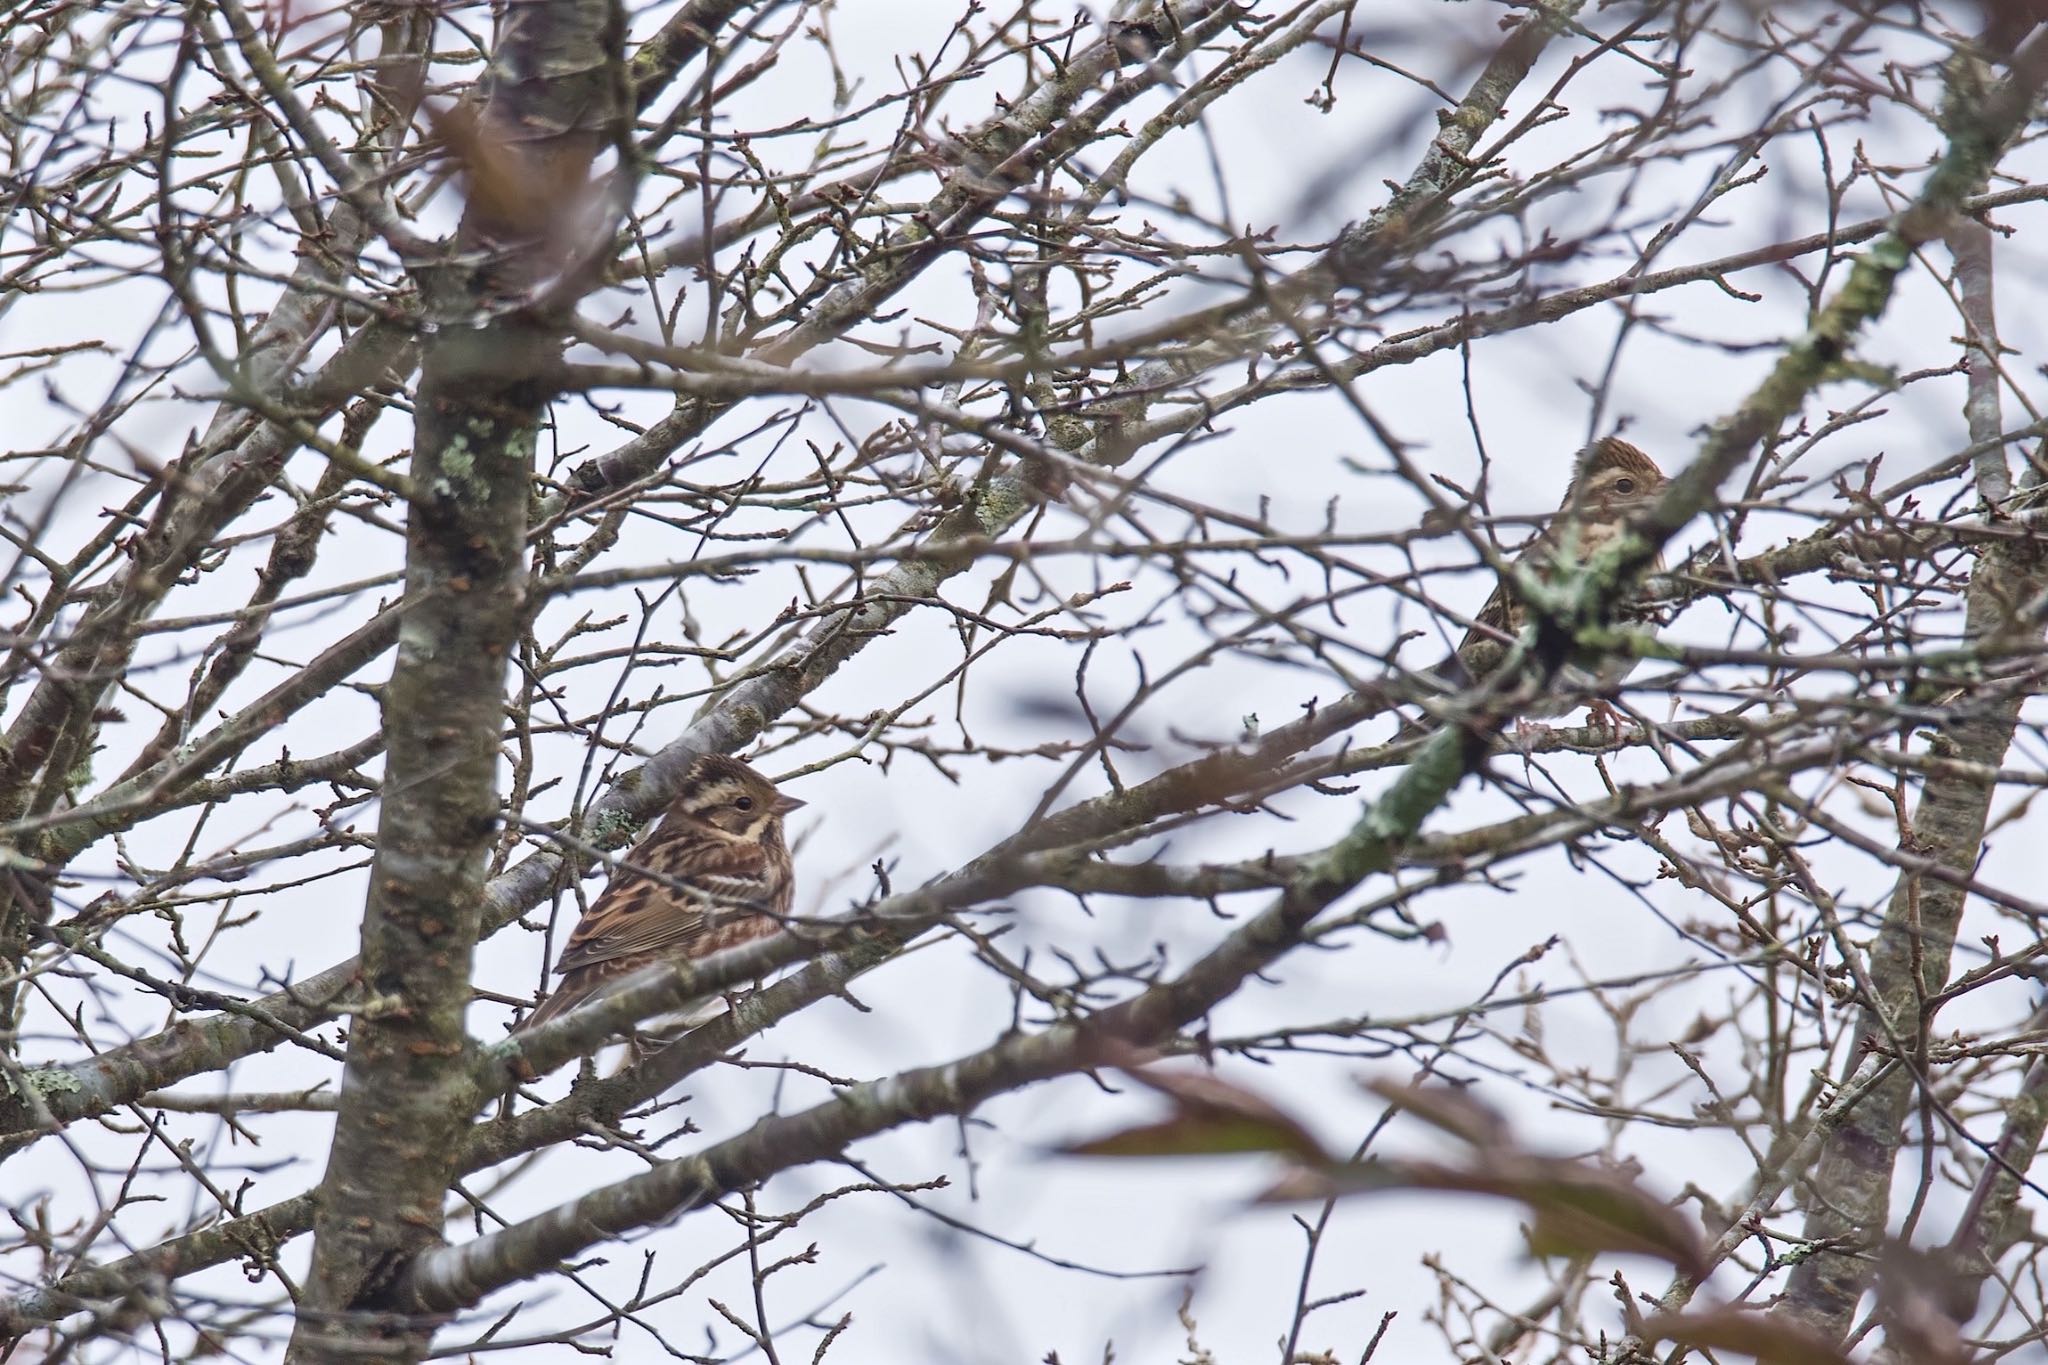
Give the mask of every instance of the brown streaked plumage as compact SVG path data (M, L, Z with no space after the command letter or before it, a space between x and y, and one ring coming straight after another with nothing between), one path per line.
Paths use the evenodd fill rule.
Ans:
M561 983L513 1032L529 1030L602 992L611 982L667 958L695 959L777 931L789 913L793 889L793 865L782 831L784 818L805 803L780 793L767 779L739 759L705 754L694 761L659 826L636 846L574 928L554 967ZM678 1016L702 1005L708 998L688 1003Z
M1545 579L1584 562L1624 530L1630 516L1660 497L1668 481L1654 461L1637 447L1616 437L1605 437L1582 450L1575 461L1573 477L1560 507L1541 532L1517 552L1513 561ZM1468 661L1475 645L1486 640L1503 645L1512 641L1527 621L1527 610L1509 578L1500 579L1455 651L1430 671L1448 688L1459 689L1476 681ZM1609 661L1594 674L1570 666L1563 676L1566 691L1608 691L1619 685L1639 661L1624 657ZM1544 717L1564 714L1577 704L1566 695L1538 698L1523 708L1524 716ZM1405 739L1424 732L1425 727L1409 722L1395 738ZM1661 554L1654 567L1663 568Z

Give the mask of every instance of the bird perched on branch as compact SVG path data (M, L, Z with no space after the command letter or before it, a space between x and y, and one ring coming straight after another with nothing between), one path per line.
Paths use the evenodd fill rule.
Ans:
M555 966L561 984L513 1032L526 1032L602 992L610 983L663 960L700 958L778 931L788 916L793 890L793 862L782 832L785 817L806 803L783 794L762 775L738 759L716 754L696 757L659 826L635 847L574 928ZM657 1022L695 1023L692 1016L713 998L707 994Z
M1541 532L1517 552L1513 562L1547 582L1583 564L1625 530L1630 517L1659 498L1668 481L1654 461L1637 447L1616 437L1604 437L1583 449L1575 461L1573 477L1560 507ZM1467 688L1489 671L1527 623L1529 610L1508 576L1502 576L1455 651L1429 671L1447 692ZM1640 660L1625 656L1601 659L1595 672L1569 664L1560 675L1561 687L1518 708L1523 716L1539 718L1566 714L1576 703L1573 693L1605 693L1619 686ZM1404 723L1395 740L1406 740L1428 732L1428 721ZM1654 567L1663 568L1660 554Z

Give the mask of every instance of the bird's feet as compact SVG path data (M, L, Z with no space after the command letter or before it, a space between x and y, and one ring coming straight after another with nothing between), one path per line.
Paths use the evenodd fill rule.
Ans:
M1589 727L1605 729L1610 733L1607 743L1614 744L1619 742L1626 719L1615 706L1604 698L1596 698L1587 705L1587 722Z

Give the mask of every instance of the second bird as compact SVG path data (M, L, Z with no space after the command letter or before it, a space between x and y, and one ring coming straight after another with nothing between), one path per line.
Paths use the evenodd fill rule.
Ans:
M1654 461L1637 447L1616 437L1606 437L1583 449L1575 461L1573 477L1559 510L1540 533L1517 552L1513 561L1545 581L1584 562L1624 530L1631 515L1657 500L1668 481ZM1509 580L1503 577L1474 619L1455 652L1431 670L1445 687L1456 690L1476 680L1468 661L1481 641L1506 645L1527 622L1528 608ZM1639 661L1630 657L1609 661L1593 676L1572 668L1564 679L1573 689L1601 692L1616 688ZM1522 710L1526 716L1541 717L1564 714L1575 704L1568 695L1536 699ZM1397 741L1425 733L1428 727L1411 722L1403 725Z

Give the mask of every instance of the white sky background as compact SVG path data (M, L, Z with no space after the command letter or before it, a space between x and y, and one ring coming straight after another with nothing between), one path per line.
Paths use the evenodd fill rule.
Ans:
M988 1105L969 1127L970 1171L951 1123L887 1135L853 1153L883 1179L950 1178L934 1207L1048 1254L1122 1272L1204 1264L1193 1306L1202 1342L1224 1362L1271 1360L1292 1313L1303 1239L1286 1211L1240 1207L1273 1173L1255 1160L1143 1165L1050 1158L1045 1148L1154 1113L1153 1100L1069 1078ZM771 1280L770 1319L855 1315L831 1360L1085 1361L1177 1359L1179 1280L1091 1277L941 1227L881 1193L831 1204L769 1249L779 1257L816 1241L819 1260ZM1516 989L1671 967L1704 957L1659 921L1704 913L1640 845L1615 841L1580 871L1557 854L1529 860L1510 890L1466 886L1416 897L1410 912L1447 930L1438 946L1351 935L1340 953L1298 953L1211 1020L1217 1037L1361 1014L1390 1018L1458 1007L1550 934L1564 946L1510 980ZM1309 243L1376 208L1421 153L1430 103L1412 84L1347 62L1329 114L1307 105L1328 55L1304 50L1221 103L1204 124L1141 162L1131 220L1178 193L1215 216L1220 165L1233 219ZM849 761L798 781L799 910L837 913L870 891L869 863L888 856L899 889L958 866L1014 830L1061 765L1033 759L963 765L957 786L906 754L887 768ZM1314 1317L1301 1345L1354 1360L1384 1312L1397 1310L1381 1360L1440 1360L1432 1255L1512 1309L1542 1284L1520 1255L1513 1208L1393 1196L1342 1206L1324 1243L1311 1294L1368 1292ZM1277 524L1313 530L1333 497L1343 531L1378 534L1414 526L1422 500L1388 476L1386 455L1336 396L1268 399L1166 459L1152 447L1125 467L1186 498L1247 511L1265 497ZM863 1080L982 1048L1010 1022L1008 989L950 942L878 970L855 987L868 1012L826 1002L762 1039L748 1054ZM1610 306L1473 347L1471 395L1489 454L1495 513L1545 513L1555 505L1619 323ZM1670 470L1766 370L1774 353L1698 347L1639 328L1630 334L1599 430L1619 423ZM1156 747L1117 761L1134 781L1237 734L1247 713L1271 727L1344 690L1333 675L1235 657L1186 675L1135 723ZM208 960L222 987L308 975L354 952L362 873L238 905L262 912ZM1164 943L1177 967L1219 933L1205 906L1098 899L1088 920L1068 897L1019 896L1013 938L1137 964ZM972 738L1024 747L1072 735L1073 647L1019 639L972 673L963 706ZM1368 377L1356 392L1431 470L1468 485L1480 468L1455 352ZM1666 249L1654 269L1705 259L1825 226L1812 137L1775 144L1768 176ZM1965 445L1960 375L1884 400L1886 416L1827 442L1802 473L1883 455L1881 486ZM1379 1113L1354 1078L1407 1079L1418 1057L1223 1062L1223 1072L1280 1098L1347 1150ZM952 624L921 611L835 676L816 701L853 716L934 681L960 657ZM1274 804L1291 819L1210 819L1158 849L1181 863L1320 848L1356 818L1358 800L1293 793ZM1603 1138L1599 1121L1561 1114L1514 1053L1519 1010L1482 1020L1498 1037L1469 1047L1492 1068L1447 1067L1549 1150L1586 1151ZM790 1072L723 1068L692 1079L689 1104L646 1125L651 1138L686 1114L708 1137L679 1139L672 1153L825 1097L822 1081ZM164 298L146 279L91 298L33 297L0 318L0 352L92 335L133 343ZM1765 344L1797 333L1805 290L1769 267L1732 281L1767 298L1744 305L1703 283L1647 301L1693 334ZM954 5L843 3L832 28L839 61L875 94L893 86L892 57L937 47ZM168 1133L260 1165L250 1207L302 1191L320 1178L328 1118L266 1118L261 1148L231 1143L211 1120L174 1116ZM1731 1137L1637 1126L1626 1141L1653 1189L1738 1195L1750 1163ZM2000 213L1999 317L2024 385L2039 353L2041 206ZM1679 990L1650 987L1628 1027L1638 1047L1628 1099L1658 1094L1684 1074L1663 1045L1737 984L1709 974ZM1908 369L1952 363L1957 321L1923 272L1868 338L1863 358ZM651 1285L671 1283L735 1236L727 1216L710 1211L609 1250L590 1283L630 1293L644 1252L659 1255ZM639 1168L630 1155L554 1151L505 1188L470 1182L505 1217L524 1216ZM1602 108L1642 106L1638 71L1608 60L1564 96L1573 116L1527 139L1509 159L1525 169L1593 139ZM733 127L774 126L820 110L827 74L812 46L799 42L726 112ZM1172 609L1158 626L1099 648L1088 681L1098 712L1125 701L1140 649L1154 677L1204 642ZM801 589L779 569L735 585L688 582L689 608L708 642L769 619ZM744 1275L730 1267L648 1316L681 1348L723 1356L737 1339L704 1302L749 1303ZM299 592L401 569L399 539L339 519ZM580 1291L554 1280L493 1299L441 1341L466 1342L519 1297L548 1302L506 1330L523 1337L604 1313ZM1132 560L1046 564L1068 592L1131 577L1133 590L1102 605L1106 620L1133 621L1170 594L1171 582ZM1544 1007L1541 1039L1553 1054L1611 1067L1615 1024L1584 996ZM201 847L284 842L316 831L314 791L287 810L229 808L198 835ZM1392 32L1491 45L1497 7L1361 6ZM9 1170L13 1205L38 1186L74 1218L91 1207L76 1155L47 1142ZM1652 227L1710 183L1721 152L1663 166L1630 187L1633 214ZM369 700L349 692L296 719L281 736L295 754L323 753L375 723ZM944 264L898 299L906 339L944 340L916 319L972 319L958 269ZM543 963L540 937L511 929L482 947L476 979L502 992L532 991ZM0 441L33 447L69 427L50 394L19 384L0 393ZM138 407L119 430L131 447L165 459L205 417L203 403ZM127 488L99 478L67 493L48 540L60 556L90 536ZM1885 114L1868 131L1871 159L1903 168L1939 151L1931 126ZM1794 78L1787 67L1730 98L1695 143L1747 132ZM1425 623L1413 607L1356 596L1343 611L1365 652ZM287 1089L320 1080L317 1061L283 1050L236 1067L234 1090ZM135 685L180 696L200 635L151 641ZM363 618L383 591L267 638L298 661ZM683 559L695 539L639 519L603 566ZM1984 877L2024 889L2042 816L1994 838ZM1864 859L1819 854L1847 907L1881 904L1890 881ZM763 1209L789 1209L854 1177L824 1166L782 1177L760 1195ZM566 780L525 814L562 817L585 752L563 740L543 747L543 769ZM138 830L125 852L143 865L168 863L192 832L183 814ZM146 1245L195 1212L166 1175L171 1202L126 1212L122 1233ZM621 436L577 401L555 406L561 447L609 448ZM1561 234L1606 215L1613 178L1542 206ZM254 568L172 597L169 616L233 609ZM1379 50L1462 93L1471 70L1409 39ZM1506 813L1501 799L1470 784L1431 828L1460 828ZM946 104L955 128L983 115L1016 76L966 85ZM634 610L624 593L558 602L540 628ZM116 991L97 1002L138 1034L167 1022L157 1001ZM108 375L83 358L61 372L60 399L95 405ZM690 663L634 674L632 695L696 688L703 675ZM688 470L705 483L738 477L767 447L758 440ZM1542 768L1577 797L1602 791L1589 759L1556 758ZM1726 643L1729 618L1709 603L1673 627L1681 638ZM712 430L703 449L738 438L780 404L753 402ZM568 712L594 711L617 673L576 674ZM1562 261L1546 285L1606 278L1626 261ZM1510 106L1520 113L1579 47L1561 43ZM685 724L694 702L656 710L640 740L663 744ZM1745 553L1812 528L1783 518L1751 523ZM114 946L145 962L160 925L130 919ZM893 415L851 400L833 407L857 438ZM1319 585L1246 574L1246 584L1277 605ZM948 599L979 609L993 569L954 579ZM957 741L950 687L924 707L940 740ZM223 702L232 711L285 675L259 666ZM815 741L762 762L778 774L835 752ZM187 1287L233 1298L251 1290L226 1266ZM1660 1293L1667 1274L1650 1262L1619 1260L1635 1288ZM1887 208L1865 180L1840 213L1855 222ZM1490 587L1475 571L1443 595L1471 612ZM618 1359L659 1359L659 1347L628 1325ZM1387 1150L1435 1144L1419 1124L1396 1122ZM482 1003L471 1029L495 1039L510 1012ZM644 420L662 411L660 398L609 394ZM72 1055L45 1013L32 1046ZM378 428L379 456L410 438L394 416ZM1682 1117L1699 1094L1679 1087L1653 1106ZM841 346L809 363L869 365L873 357ZM798 434L829 446L839 431L813 414ZM1399 573L1399 555L1366 547L1358 562ZM1612 764L1618 780L1655 771L1634 753ZM268 527L284 516L273 499L237 529ZM784 1359L808 1359L815 1332L783 1341ZM902 510L856 518L864 533L883 534ZM1145 317L1154 324L1196 295L1181 289ZM1832 386L1820 406L1863 400L1866 389ZM806 528L811 544L845 543L829 521ZM1736 1075L1743 1059L1708 1045L1708 1063ZM1424 638L1403 659L1426 663L1442 646ZM133 1139L112 1137L103 1156L125 1161ZM308 487L320 464L304 455L292 471ZM114 850L101 846L85 865L110 873ZM1091 769L1068 799L1106 789ZM2017 985L2001 997L2008 1017L2026 1008ZM261 541L236 551L252 567L269 552ZM1423 551L1469 563L1455 541ZM134 707L136 745L156 720ZM1604 868L1648 884L1638 897ZM656 620L681 635L672 601ZM2013 761L2040 762L2024 735ZM271 739L241 761L274 759ZM777 459L810 460L796 440Z

